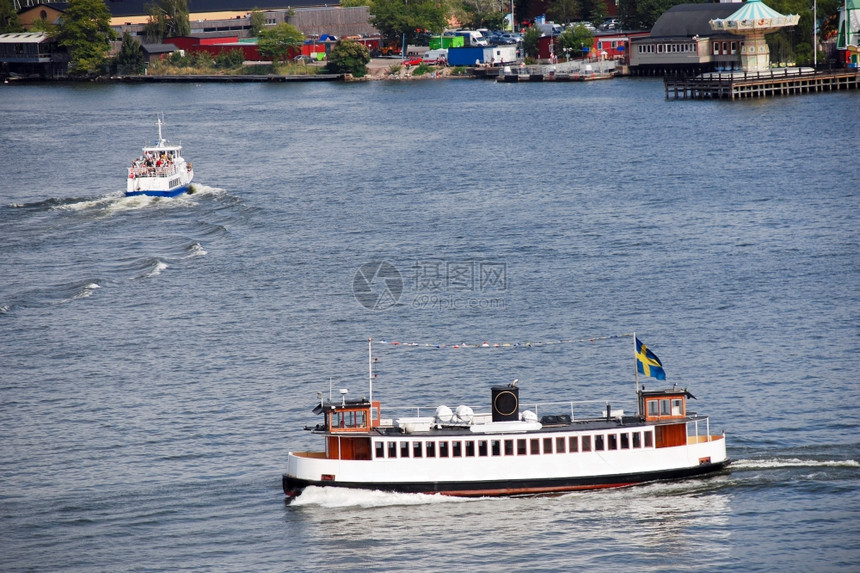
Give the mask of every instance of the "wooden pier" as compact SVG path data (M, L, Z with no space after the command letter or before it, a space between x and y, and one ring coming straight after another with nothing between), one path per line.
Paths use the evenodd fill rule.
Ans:
M705 74L690 78L664 78L666 99L741 99L804 94L856 89L860 86L860 70L843 70L823 72L805 71L786 69L775 69L763 72L717 72Z

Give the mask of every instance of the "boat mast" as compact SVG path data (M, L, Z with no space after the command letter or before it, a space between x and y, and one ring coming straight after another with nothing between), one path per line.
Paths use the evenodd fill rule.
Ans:
M368 356L369 376L369 397L371 405L373 404L372 391L373 374L372 367L372 338L368 338L368 346L369 352Z

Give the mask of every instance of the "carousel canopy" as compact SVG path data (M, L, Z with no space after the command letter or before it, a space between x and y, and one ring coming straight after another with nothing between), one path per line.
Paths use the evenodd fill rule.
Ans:
M726 18L711 20L710 24L713 30L740 31L770 29L796 25L799 20L799 15L782 15L769 7L759 0L748 0L742 7Z

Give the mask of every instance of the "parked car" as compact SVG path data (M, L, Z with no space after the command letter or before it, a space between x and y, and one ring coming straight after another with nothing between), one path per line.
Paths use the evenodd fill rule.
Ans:
M422 58L418 57L412 57L410 58L405 59L400 63L403 65L408 67L420 65L422 62Z

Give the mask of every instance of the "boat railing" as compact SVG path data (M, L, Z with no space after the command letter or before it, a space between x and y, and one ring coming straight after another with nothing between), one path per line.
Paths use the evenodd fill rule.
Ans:
M579 419L595 417L605 417L605 408L611 404L608 400L585 400L580 401L545 402L537 403L520 403L520 413L530 409L540 418L542 412L546 414L557 414L569 411L571 421L577 419L574 412L580 412ZM423 417L430 418L434 417L437 407L407 406L402 406L392 409L386 408L386 418L404 418L419 419ZM599 404L600 408L587 416L582 416L582 410L589 405L593 406ZM483 416L484 412L475 411L474 416ZM391 412L404 413L392 415Z
M156 167L138 166L130 167L128 168L129 178L140 177L170 177L177 174L179 170L176 164L173 163L168 165Z
M583 401L547 402L546 403L520 404L520 411L533 409L539 420L542 412L557 412L562 409L569 411L571 421L576 421L575 410L579 410L581 406L599 404L603 407L610 406L609 400L587 400Z
M702 415L688 412L687 421L687 443L692 444L710 442L722 438L722 436L712 436L710 431L709 416ZM704 423L704 434L700 434L700 423Z

